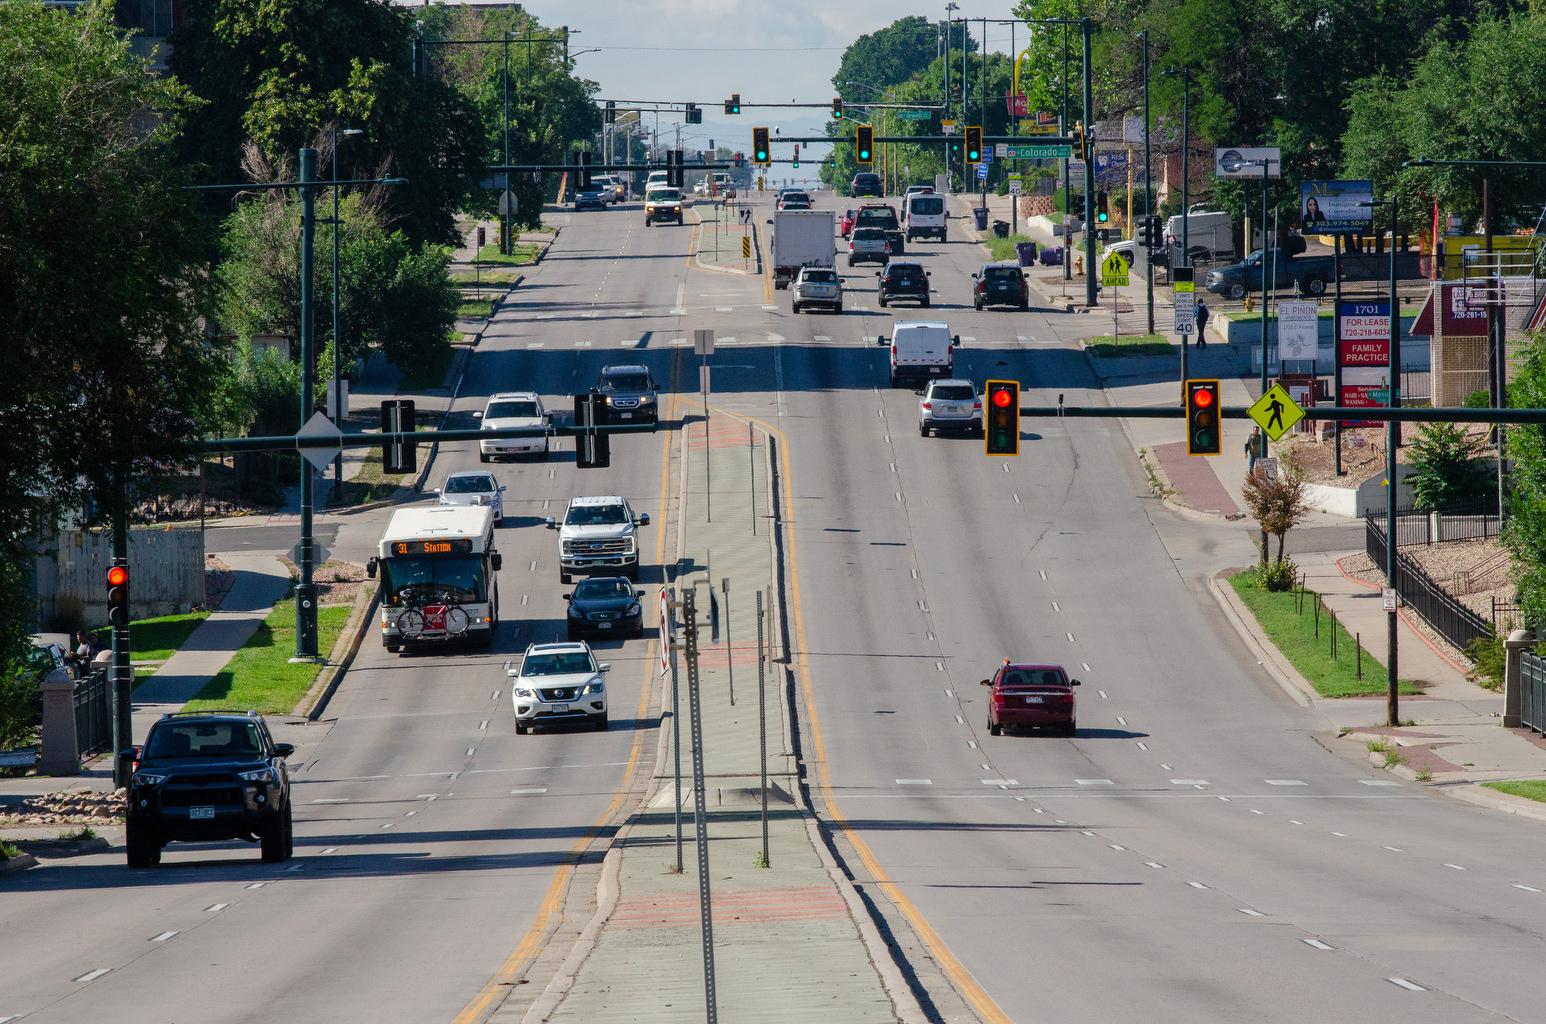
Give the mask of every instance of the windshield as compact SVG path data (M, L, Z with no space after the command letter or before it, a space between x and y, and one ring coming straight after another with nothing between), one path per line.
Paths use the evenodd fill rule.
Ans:
M538 411L537 404L533 401L505 401L491 404L485 412L485 420L494 419L519 418L536 418L540 415Z
M1005 686L1037 685L1050 686L1066 686L1066 679L1061 670L1053 669L1029 669L1011 668L1005 670L999 684Z
M922 196L911 201L910 210L913 215L935 216L943 213L943 198L931 196Z
M534 654L526 656L522 663L521 673L522 677L545 676L594 672L594 663L590 655L583 651L547 654Z
M478 555L454 556L398 556L382 560L382 589L387 605L450 603L482 603L486 600L483 558Z
M146 760L189 757L236 756L256 757L262 753L261 741L255 724L248 722L225 721L207 722L160 723L153 728L143 756Z
M573 593L576 599L599 600L633 596L633 587L628 581L613 579L589 579L581 582Z
M565 520L565 525L582 526L607 525L618 525L627 523L628 519L624 506L620 504L607 504L603 505L581 505L571 506Z
M803 276L804 282L827 283L831 283L837 280L835 272L826 270L806 270Z
M673 188L664 188L660 189L655 189L650 192L649 199L652 202L673 202L680 201L681 195L680 190Z
M888 207L883 208L867 208L859 210L857 222L862 225L877 225L896 226L896 213Z
M611 374L602 378L601 384L602 390L629 392L644 392L651 390L651 382L649 376L642 374Z
M972 400L975 396L974 389L968 385L936 385L931 392L931 398L937 400L957 401Z
M1018 268L1006 267L992 267L984 269L983 276L987 281L1017 281L1021 279L1022 272Z
M445 493L458 494L483 493L490 493L497 489L494 479L491 475L483 474L474 475L458 475L449 477L443 489Z

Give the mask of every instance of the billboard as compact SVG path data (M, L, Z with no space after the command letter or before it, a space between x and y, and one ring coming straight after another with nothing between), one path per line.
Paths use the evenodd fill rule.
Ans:
M1372 207L1363 205L1373 201L1372 180L1306 180L1301 183L1301 230L1311 234L1340 234L1367 233L1372 231Z
M1262 161L1266 161L1268 178L1277 178L1281 177L1281 150L1276 147L1218 147L1215 154L1215 176L1219 178L1236 179L1261 179L1263 175Z

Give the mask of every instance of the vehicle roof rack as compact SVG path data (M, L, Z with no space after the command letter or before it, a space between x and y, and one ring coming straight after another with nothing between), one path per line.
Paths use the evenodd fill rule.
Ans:
M186 716L233 716L257 718L261 716L254 709L218 709L184 710L164 712L161 716L162 720Z

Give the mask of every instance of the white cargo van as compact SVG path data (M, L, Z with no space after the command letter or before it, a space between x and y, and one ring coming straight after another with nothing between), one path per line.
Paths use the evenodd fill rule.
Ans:
M911 382L922 383L935 378L951 377L952 373L954 348L960 345L959 336L951 336L948 324L941 321L909 321L895 323L890 341L890 386L895 387ZM886 345L888 340L882 335L876 339L878 345Z
M921 192L908 195L904 209L905 231L906 241L910 243L917 237L934 237L943 242L947 237L945 197L929 192Z
M1189 248L1205 247L1213 258L1233 259L1235 254L1231 220L1229 213L1216 211L1195 211L1184 217L1180 215L1171 216L1165 223L1165 232L1167 243L1177 245L1181 244L1183 220L1187 223L1187 244Z

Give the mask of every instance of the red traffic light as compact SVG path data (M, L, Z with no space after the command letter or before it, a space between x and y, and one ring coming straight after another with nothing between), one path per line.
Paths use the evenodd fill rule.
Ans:
M992 395L991 400L994 405L1000 408L1004 408L1010 405L1013 401L1013 397L1010 391L1008 389L995 391Z
M1207 407L1212 405L1214 397L1212 391L1205 388L1197 388L1192 395L1192 400L1194 405L1200 407Z
M122 586L128 583L129 575L127 568L123 566L114 565L107 570L106 579L107 584L114 587Z

